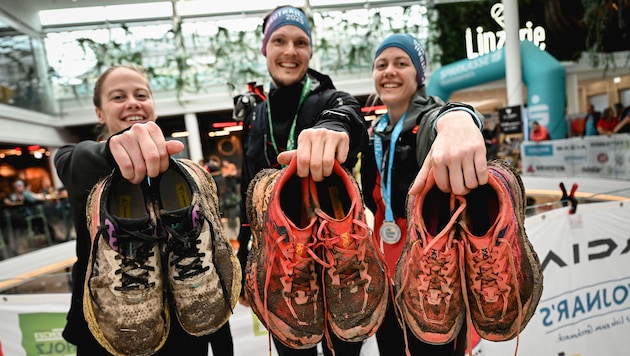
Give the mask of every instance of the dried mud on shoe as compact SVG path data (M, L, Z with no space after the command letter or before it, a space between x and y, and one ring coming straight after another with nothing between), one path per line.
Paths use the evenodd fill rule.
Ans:
M165 250L165 257L169 291L179 323L187 333L197 336L211 334L223 326L232 314L240 293L242 276L239 262L234 253L232 246L225 235L219 213L217 190L214 180L210 174L196 163L186 159L172 160L169 169L152 181L152 188L156 195L155 200L160 230L168 239Z
M522 181L518 172L502 160L489 161L489 183L474 190L466 196L468 207L466 217L462 223L465 235L466 285L473 325L482 338L493 341L503 341L513 339L524 329L534 313L540 299L543 287L543 276L539 258L527 237L524 225L525 193Z
M169 310L165 301L159 243L155 233L155 215L146 195L147 190L146 181L141 185L134 185L123 179L117 171L99 181L92 189L88 199L87 212L88 229L93 240L86 276L83 306L86 321L91 332L99 343L110 353L116 355L151 355L162 347L168 335L170 322Z
M310 181L310 189L319 223L317 239L321 246L319 251L323 261L322 274L322 284L325 292L324 299L327 311L326 316L330 329L342 340L357 342L366 339L375 333L381 324L385 315L390 291L384 258L380 251L376 248L371 231L366 222L362 194L355 179L336 161L333 173L320 182Z
M461 247L459 239L459 230L456 222L466 205L464 199L449 193L441 192L435 184L432 170L425 188L420 194L409 197L407 204L408 235L401 256L398 261L395 279L396 303L407 326L418 339L430 344L445 344L452 341L458 334L465 319L465 304L462 289Z
M246 271L246 292L254 312L272 335L286 346L297 349L313 348L322 338L324 322L323 315L324 311L320 288L317 282L313 248L314 242L313 235L316 218L309 212L306 179L296 177L295 159L290 166L278 172L267 170L259 172L248 188L247 207L250 223L256 244L249 253Z

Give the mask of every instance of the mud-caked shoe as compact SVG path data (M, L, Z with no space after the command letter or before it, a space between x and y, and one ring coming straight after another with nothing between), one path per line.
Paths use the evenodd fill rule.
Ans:
M160 250L160 243L156 235L156 217L147 196L148 187L145 182L138 185L132 184L123 178L117 170L101 180L91 190L86 211L88 227L93 241L85 280L83 307L85 316L89 329L96 339L106 350L115 355L151 355L162 347L168 335L170 322L169 310L165 300Z
M467 208L461 223L464 231L465 259L465 278L472 322L477 332L482 338L493 341L504 341L514 338L524 329L535 311L542 293L543 279L542 269L537 255L527 237L524 226L525 192L519 173L503 160L495 160L488 163L489 179L486 185L476 188L466 196Z
M240 293L242 276L240 266L232 247L225 235L220 219L218 204L217 188L211 175L197 163L184 159L171 159L169 169L150 181L157 213L159 230L167 239L164 262L166 266L169 293L178 320L184 330L189 334L199 336L213 333L225 324L232 314Z
M453 340L460 330L465 320L465 303L462 288L462 266L460 262L461 249L458 226L456 222L466 205L464 200L451 194L440 191L435 183L433 171L430 171L426 185L421 193L408 198L407 209L408 234L401 256L398 261L395 279L396 302L406 325L418 339L431 344L444 344Z
M316 255L313 250L315 243L314 236L316 221L310 201L308 179L297 177L295 158L290 165L277 173L269 169L263 170L256 175L248 187L249 196L246 201L248 215L255 241L247 261L245 291L254 312L272 335L288 347L299 349L314 347L322 338L324 330L324 306L316 270Z
M386 312L390 289L386 271L384 257L375 245L371 230L366 223L362 194L355 179L336 161L332 174L320 182L314 182L311 178L311 193L318 219L317 241L320 246L318 250L323 261L322 281L328 326L340 339L348 341L361 341L374 334L381 324Z

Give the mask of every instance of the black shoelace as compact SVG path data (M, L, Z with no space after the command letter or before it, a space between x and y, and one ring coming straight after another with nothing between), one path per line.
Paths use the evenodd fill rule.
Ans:
M208 266L204 267L202 259L205 255L197 246L201 243L199 237L205 218L201 214L195 224L189 221L188 209L184 209L176 212L170 213L168 217L162 220L162 226L171 237L168 243L168 251L173 252L174 258L170 263L171 266L175 266L178 272L174 279L180 280L184 280L205 272L209 270Z
M115 271L116 274L121 274L121 286L115 286L115 290L122 291L128 291L146 289L153 287L156 282L149 282L149 273L155 271L155 266L148 264L149 258L155 255L153 248L158 241L154 235L152 227L145 228L144 230L132 230L118 225L112 236L117 238L119 254L115 257L120 261L120 268ZM108 226L103 226L99 229L99 233L107 235Z

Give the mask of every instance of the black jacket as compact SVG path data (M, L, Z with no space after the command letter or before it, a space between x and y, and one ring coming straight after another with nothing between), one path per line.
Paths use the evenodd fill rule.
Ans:
M309 128L325 128L350 134L350 152L344 166L351 169L356 163L358 153L367 145L367 129L360 110L360 105L356 99L348 93L336 90L329 76L310 69L306 72L312 81L311 90L301 107L297 116L294 140L297 144L297 138L302 130ZM267 101L263 101L254 107L250 115L245 119L242 140L244 157L242 162L241 185L241 210L240 219L243 224L238 237L240 246L247 247L251 237L245 206L247 189L250 182L259 171L266 168L280 168L277 162L277 153L272 143L268 120ZM285 151L289 133L296 111L303 85L304 81L291 86L271 89L267 99L271 104L275 140L279 151ZM238 255L244 274L247 260L248 248L240 248Z

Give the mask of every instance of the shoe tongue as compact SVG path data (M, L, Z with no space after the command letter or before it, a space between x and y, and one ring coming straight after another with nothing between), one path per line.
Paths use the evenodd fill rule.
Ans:
M161 215L162 222L166 225L170 226L176 230L188 229L188 230L192 228L192 220L190 217L190 212L192 205L184 208L167 212Z
M116 220L119 226L128 231L139 231L143 232L152 230L152 225L150 217L148 215L142 218L127 218L117 217Z
M472 251L475 252L482 249L487 249L489 245L490 241L490 239L486 237L481 237L471 236L470 233L467 239L470 245Z

